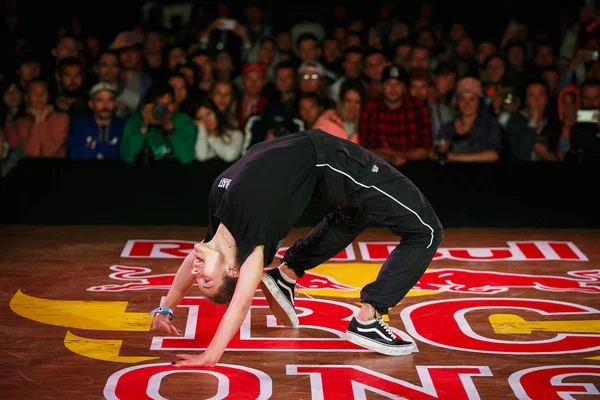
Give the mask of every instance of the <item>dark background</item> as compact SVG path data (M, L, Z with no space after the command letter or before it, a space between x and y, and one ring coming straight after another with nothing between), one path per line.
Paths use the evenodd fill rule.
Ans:
M527 23L531 31L542 31L555 36L561 33L558 28L566 10L572 17L576 17L583 0L572 1L558 0L543 1L539 0L455 1L429 0L435 7L436 20L447 26L454 21L464 22L475 37L490 36L500 39L509 20L514 18ZM5 12L12 10L28 19L32 28L41 39L53 40L52 34L57 26L68 21L73 16L79 16L84 22L85 27L110 41L120 31L133 27L139 21L142 5L146 2L140 0L68 1L9 0L1 0ZM233 12L242 20L244 6L251 4L263 4L270 13L270 18L276 26L285 28L304 18L316 19L324 22L336 2L329 2L325 5L317 2L294 2L290 1L268 2L239 2L193 1L200 7L214 8L219 3L231 4ZM365 5L355 6L345 4L350 13L369 20L375 19L383 1L367 1ZM395 1L396 14L410 24L416 13L420 1ZM177 1L161 0L155 2L161 4L178 3Z

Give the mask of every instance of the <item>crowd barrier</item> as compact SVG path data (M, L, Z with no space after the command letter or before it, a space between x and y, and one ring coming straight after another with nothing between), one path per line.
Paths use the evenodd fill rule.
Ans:
M43 159L23 159L1 180L2 200L2 224L77 225L171 225L206 226L208 219L207 207L208 190L216 177L230 164L214 161L184 165L174 162L165 162L143 166L128 165L123 162L102 160L82 161ZM584 228L599 227L600 196L596 195L599 169L597 165L558 163L532 163L452 164L442 165L429 161L411 163L398 168L417 185L433 205L444 227L493 227ZM313 226L333 207L316 199L306 210L296 226Z

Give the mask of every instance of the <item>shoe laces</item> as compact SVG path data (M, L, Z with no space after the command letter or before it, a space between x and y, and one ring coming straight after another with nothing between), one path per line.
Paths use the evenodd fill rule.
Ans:
M297 296L302 294L311 299L315 299L303 290L308 290L309 289L296 282L296 285L294 291L296 296Z
M389 325L385 322L380 317L376 317L376 319L380 326L388 333L390 337L395 337Z

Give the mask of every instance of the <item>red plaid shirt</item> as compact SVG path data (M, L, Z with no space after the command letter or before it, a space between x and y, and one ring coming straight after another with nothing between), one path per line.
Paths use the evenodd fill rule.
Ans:
M370 80L367 85L368 89L368 95L367 99L368 101L375 100L380 97L381 94L377 91L375 83L373 80Z
M370 149L379 149L385 141L393 150L406 151L421 148L430 149L432 140L432 132L429 106L418 99L408 95L402 97L401 106L396 109L389 108L384 102L382 98L367 102L360 118L360 145Z

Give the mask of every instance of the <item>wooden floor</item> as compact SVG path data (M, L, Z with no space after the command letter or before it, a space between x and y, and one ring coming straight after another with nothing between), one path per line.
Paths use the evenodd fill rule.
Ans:
M203 237L204 230L180 227L0 227L0 294L1 298L0 399L321 399L558 399L600 399L600 230L532 230L448 229L437 256L419 283L390 314L390 323L398 335L415 341L418 351L409 356L390 357L358 349L342 338L350 316L358 310L360 288L373 279L396 238L376 228L365 232L345 251L301 280L297 303L301 326L297 330L277 326L259 290L245 323L216 368L177 369L169 365L178 353L199 353L209 342L224 309L203 301L194 288L175 312L175 321L186 337L176 339L149 331L151 319L146 313L158 305L189 246ZM308 230L297 229L285 239L286 247Z

